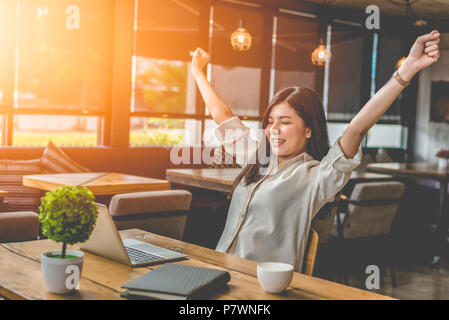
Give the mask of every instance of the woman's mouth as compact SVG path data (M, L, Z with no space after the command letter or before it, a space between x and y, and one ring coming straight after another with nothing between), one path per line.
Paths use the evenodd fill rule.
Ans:
M280 139L276 138L278 139L271 139L271 142L272 146L277 146L277 147L285 143L285 139Z

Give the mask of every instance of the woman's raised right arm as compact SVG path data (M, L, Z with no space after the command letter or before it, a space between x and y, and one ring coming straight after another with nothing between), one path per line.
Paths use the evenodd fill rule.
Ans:
M208 108L212 118L218 125L234 116L231 110L226 104L218 95L207 80L206 76L203 71L204 67L208 64L210 58L209 54L200 48L198 48L193 52L191 52L192 58L192 74L196 82L206 106Z

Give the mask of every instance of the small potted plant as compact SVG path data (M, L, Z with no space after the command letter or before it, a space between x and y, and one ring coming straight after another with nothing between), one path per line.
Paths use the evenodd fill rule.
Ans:
M88 240L95 226L98 213L98 209L94 202L94 195L90 190L84 187L80 187L62 186L55 190L47 192L41 200L39 220L40 220L43 235L56 242L62 243L62 250L50 251L41 254L41 264L45 284L49 292L60 294L69 292L76 288L80 279L84 254L79 251L67 250L67 244L71 245Z
M449 149L442 149L437 152L436 157L438 157L438 167L442 169L446 169L448 165L449 157Z

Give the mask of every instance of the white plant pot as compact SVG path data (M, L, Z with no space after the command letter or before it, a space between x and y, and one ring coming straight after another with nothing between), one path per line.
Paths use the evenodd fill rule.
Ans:
M441 169L445 170L448 166L448 162L449 160L445 158L438 158L438 168Z
M79 251L66 250L66 255L76 256L76 258L70 258L66 259L54 258L54 256L61 255L61 251L50 251L41 254L41 265L44 282L49 292L57 294L61 294L68 293L79 287L79 280L81 275L84 253Z

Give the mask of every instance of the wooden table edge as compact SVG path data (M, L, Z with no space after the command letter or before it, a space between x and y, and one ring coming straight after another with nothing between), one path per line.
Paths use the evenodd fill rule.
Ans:
M22 185L28 187L38 189L45 191L48 191L53 190L60 186L60 184L59 183L51 182L45 182L44 186L43 183L38 180L33 179L32 175L24 175L22 178ZM51 185L51 187L47 187L47 185ZM37 186L39 185L40 187Z
M216 178L205 176L203 176L200 178L197 176L194 177L190 174L184 172L176 171L173 170L185 170L183 169L166 169L166 176L177 176L189 178L197 180L202 180L218 183L225 184L231 186L233 185L233 182L230 182L226 181ZM195 169L186 169L189 170L197 170ZM213 169L216 170L221 170L219 169ZM200 170L202 169L197 169Z
M120 231L121 238L135 238L142 241L159 245L156 242L160 241L170 247L180 245L184 248L189 247L187 250L192 251L187 253L190 258L201 262L227 270L247 275L252 277L257 278L256 270L255 266L256 262L249 260L223 254L211 249L201 247L181 241L161 236L137 229L129 229ZM383 300L387 299L395 300L394 298L364 290L347 286L334 282L297 273L295 273L294 279L289 289L298 292L298 296L316 297L316 299L359 300ZM196 252L195 248L201 248L204 254L214 253L227 259L238 262L242 262L252 264L244 267L252 272L247 272L243 269L235 268L233 263L230 265L219 261L212 255L207 258L202 257L200 252L196 255L191 253ZM14 247L14 243L9 244L0 244L0 246L9 251L36 263L40 263L40 259L26 252L23 252ZM102 288L110 291L111 299L115 298L119 298L120 292L115 289L95 280L88 276L82 275L82 279L89 282L96 287ZM334 291L332 295L325 295L322 291L318 292L307 288L307 282L313 281L321 282L324 289L326 284L331 284L331 291ZM15 298L30 299L26 294L21 294L14 291L3 286L0 286L0 293L10 299L15 294ZM351 292L343 294L341 299L335 297L339 293L335 292L341 289ZM226 293L218 295L218 299L226 298ZM150 270L158 267L158 265L146 267L145 269ZM140 238L142 234L150 235L152 238ZM306 287L302 287L299 283L305 283ZM236 298L232 294L228 297ZM109 261L111 264L116 262ZM150 240L155 238L154 242Z
M398 300L396 298L358 288L347 286L340 283L307 275L301 273L295 272L296 277L327 283L331 284L337 288L348 289L352 290L362 296L357 300L372 300L377 297L381 300ZM123 237L128 233L140 233L140 235L145 234L170 241L180 245L185 244L190 246L197 247L208 250L212 250L215 254L222 255L227 258L238 260L257 265L255 261L233 256L207 248L178 240L169 238L138 229L127 229L120 231L120 235ZM201 257L188 254L188 255L197 260L226 269L231 270L255 277L257 278L257 270L254 266L254 272L250 273L231 267L225 266L212 259L205 259ZM302 287L290 284L289 288L301 291L306 292L312 295L319 296L323 299L329 300L329 298L315 292L306 290ZM134 238L139 237L137 239L154 245L149 239L142 238L137 235L133 235ZM344 301L349 299L340 299Z
M86 185L83 184L79 185L87 188L92 191L96 195L111 195L125 193L141 192L150 191L164 191L170 189L170 181L168 180L149 178L155 180L155 182L141 183L127 184L126 188L122 185L113 186L115 185L107 186L108 190L102 190L105 188L104 186ZM24 175L22 178L22 185L28 187L48 191L54 190L64 184L58 183L60 182L46 181L44 182L33 178L33 176L40 176L38 175ZM99 177L92 179L88 180L89 184ZM146 190L142 190L143 187Z
M406 177L411 178L409 177L420 179L446 180L449 179L449 173L444 174L430 173L422 172L411 169L402 169L386 168L384 167L367 165L366 169L370 172L375 173L386 174L396 176Z

